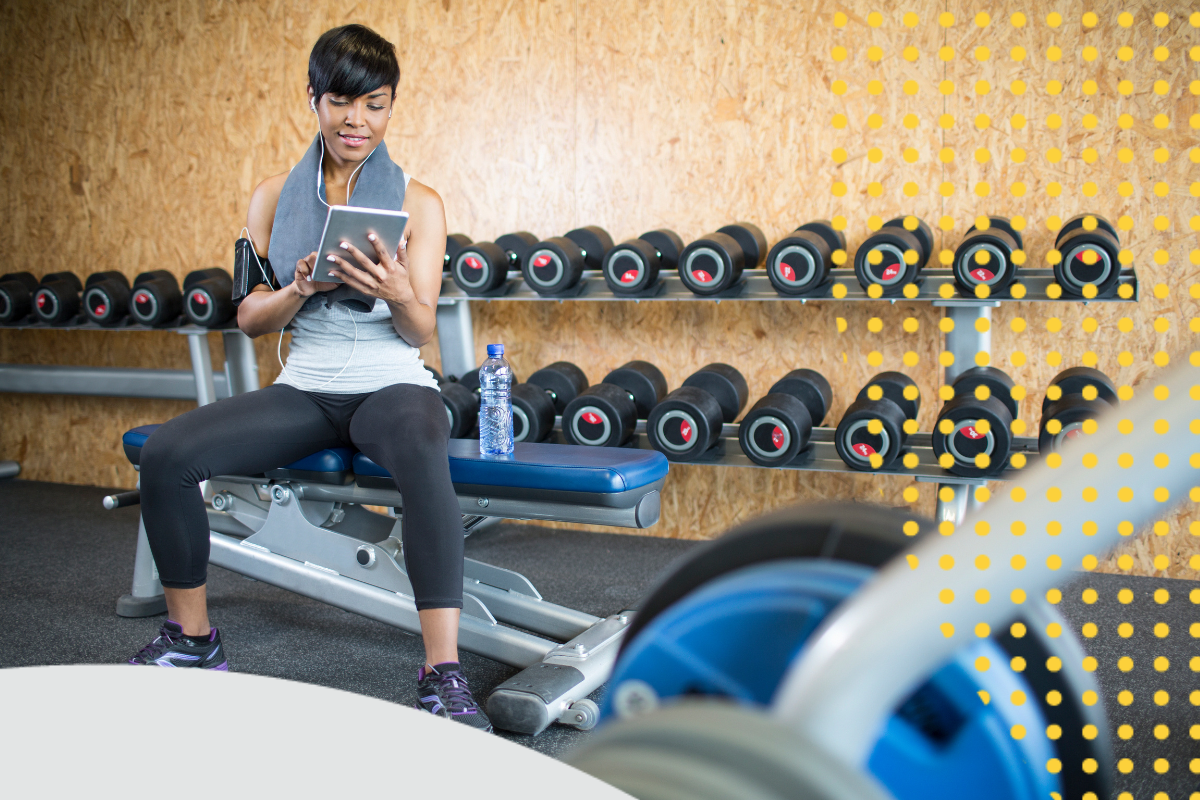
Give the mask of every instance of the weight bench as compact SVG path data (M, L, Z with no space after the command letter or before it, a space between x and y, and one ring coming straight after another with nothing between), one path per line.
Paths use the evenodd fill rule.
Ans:
M388 473L359 452L336 447L260 475L214 477L206 483L212 564L414 633L420 630L413 592L402 562L400 528L404 502ZM497 728L534 735L556 720L586 730L596 723L599 709L585 697L607 680L630 615L624 612L603 619L545 601L529 580L515 572L466 558L459 642L463 649L523 669L491 693L487 710ZM476 440L449 440L450 469L467 531L492 518L551 520L647 529L657 522L668 463L662 453L636 449L517 443L512 458L482 458ZM131 593L119 599L116 613L129 618L163 613L166 605L141 520ZM157 425L134 428L121 437L126 456L138 468L142 446ZM106 508L137 503L137 492L106 498ZM395 508L397 519L365 509L364 504Z

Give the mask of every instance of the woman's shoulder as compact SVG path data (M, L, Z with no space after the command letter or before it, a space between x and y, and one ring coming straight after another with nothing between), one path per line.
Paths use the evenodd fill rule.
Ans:
M280 195L289 173L285 172L263 180L255 189L250 199L247 222L247 226L259 255L267 255L267 246L270 240L274 218Z
M442 198L434 189L412 177L406 189L404 209L414 210L418 208L442 208Z

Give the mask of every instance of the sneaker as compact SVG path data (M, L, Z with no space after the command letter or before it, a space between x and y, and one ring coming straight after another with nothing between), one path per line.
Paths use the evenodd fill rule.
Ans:
M197 668L221 671L228 671L228 665L217 628L212 628L208 637L190 637L183 634L181 626L175 622L168 620L160 629L158 636L126 663L133 665L155 665L163 667L180 667Z
M489 719L473 698L466 679L457 662L448 662L430 668L422 667L418 672L418 702L415 707L443 717L447 717L484 732L492 732L493 727Z

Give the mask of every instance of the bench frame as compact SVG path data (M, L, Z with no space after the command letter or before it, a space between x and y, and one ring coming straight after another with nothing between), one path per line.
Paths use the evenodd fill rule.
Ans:
M420 632L419 617L403 561L401 537L402 499L397 490L249 476L222 476L206 482L212 564L416 634ZM464 560L464 605L460 620L459 647L523 670L495 689L488 701L488 712L497 728L534 735L556 721L587 729L596 723L596 706L585 698L609 678L631 611L600 618L546 601L524 575L471 559ZM476 486L458 496L467 532L497 518L553 520L645 528L658 521L662 480L628 494L618 505L566 503L529 489L524 499L503 488L504 497L486 496ZM131 593L117 600L117 613L128 618L165 613L165 600L141 519ZM397 519L367 510L363 504L396 508Z

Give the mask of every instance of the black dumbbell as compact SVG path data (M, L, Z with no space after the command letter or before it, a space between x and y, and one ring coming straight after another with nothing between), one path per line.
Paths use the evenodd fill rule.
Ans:
M855 401L846 411L835 432L835 446L840 458L853 469L868 471L888 468L899 456L910 432L915 430L915 420L920 407L920 393L912 379L898 372L886 372L876 375L859 393ZM872 455L878 455L881 460L878 467L871 464Z
M568 291L577 285L585 269L600 270L603 266L605 256L613 246L611 235L595 225L569 231L564 237L553 237L537 243L524 256L521 266L526 283L541 295L555 295Z
M944 454L949 454L954 462L945 469L955 475L978 478L999 475L1007 465L1012 443L1012 423L1019 415L1019 403L1012 397L1013 381L1005 372L992 367L975 367L962 372L952 384L954 397L943 405L932 435L932 447L940 462ZM986 454L987 466L979 466L975 458Z
M182 311L183 301L179 285L173 274L164 270L155 270L139 274L135 279L133 284L130 313L139 324L155 327L165 326L176 322Z
M32 311L33 294L37 291L38 283L30 272L21 271L8 273L0 276L0 324L15 324L25 319Z
M443 402L450 425L450 438L469 438L477 428L480 399L478 395L458 382L444 380L439 382L440 395Z
M763 466L778 466L790 462L808 445L813 427L821 424L831 405L832 395L830 384L820 373L807 369L798 369L790 372L772 386L767 394L756 403L741 421L738 433L739 443L744 453L754 462Z
M560 361L551 364L537 371L530 376L527 382L540 387L552 402L555 413L562 414L568 404L589 387L589 382L584 372L572 362Z
M883 297L899 296L903 291L904 286L917 280L933 249L933 234L927 223L913 216L892 219L885 223L881 229L867 238L856 252L854 262L856 277L864 290L873 284L881 286ZM911 251L915 255L915 259L907 254Z
M512 405L514 441L538 442L547 439L552 432L556 413L564 409L567 403L589 386L586 376L576 365L560 360L532 374L527 382L512 387Z
M654 365L644 361L631 361L608 374L601 383L590 386L567 404L562 413L562 427L564 436L570 444L616 447L626 444L633 436L637 419L645 419L651 411L667 394L667 384L662 372Z
M681 280L688 289L697 295L709 296L721 293L735 286L741 279L743 270L756 268L765 260L767 253L767 242L760 229L751 223L741 222L721 227L717 232L704 235L686 246L680 257L678 270Z
M611 291L618 294L641 294L653 289L657 283L660 270L676 270L684 246L680 237L671 230L660 229L642 234L639 238L628 240L612 248L605 256L602 268L605 280Z
M124 274L116 271L107 271L93 274L86 279L82 299L83 310L90 320L100 325L108 327L119 324L129 313L130 283Z
M209 328L214 328L224 324L234 316L236 309L232 300L233 281L227 271L219 267L213 267L191 272L186 276L183 287L184 299L183 308L186 316L193 324Z
M1020 232L1014 229L1008 217L992 216L986 229L972 225L955 251L952 268L955 281L963 295L975 298L977 286L988 286L990 297L1006 291L1015 279L1018 268L1013 255L1023 249L1023 238Z
M1052 381L1043 400L1039 436L1039 452L1048 453L1059 449L1065 441L1081 435L1084 422L1089 419L1094 419L1119 404L1116 388L1105 374L1096 369L1085 367L1073 367L1059 373Z
M451 276L458 287L468 294L477 296L489 294L499 289L506 281L510 271L520 270L521 261L526 253L539 240L532 233L520 231L500 236L494 243L482 242L466 244L455 253L451 262Z
M834 268L833 255L837 250L845 251L846 245L844 234L834 229L828 220L818 220L801 225L791 234L775 244L771 249L766 262L768 276L777 293L788 296L804 296L820 290L828 280L830 271Z
M80 295L84 287L78 277L70 272L50 273L43 277L33 296L33 308L36 315L42 322L53 324L62 324L74 319L80 312Z
M444 257L443 272L450 272L452 264L459 252L464 248L473 242L468 235L460 234L447 234L446 247Z
M1118 233L1109 221L1097 214L1080 214L1067 221L1060 230L1056 238L1056 248L1061 256L1054 268L1055 279L1066 295L1084 297L1085 286L1091 285L1096 289L1096 297L1108 297L1115 291L1120 279L1120 243Z
M669 394L652 410L647 422L647 433L653 447L662 452L672 461L693 461L715 445L720 437L724 423L731 423L746 405L748 398L748 386L740 372L733 367L722 363L714 363L704 367L685 380L682 386Z

